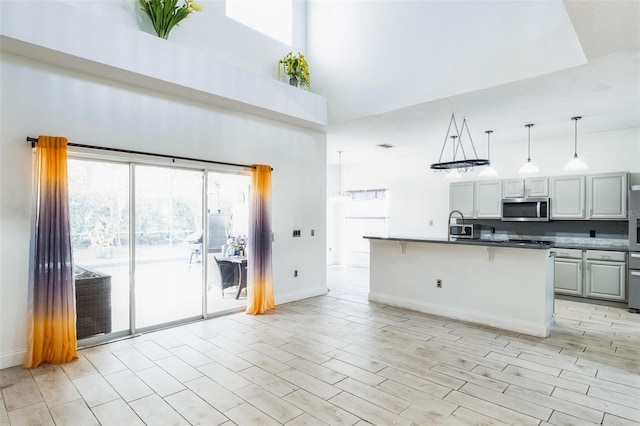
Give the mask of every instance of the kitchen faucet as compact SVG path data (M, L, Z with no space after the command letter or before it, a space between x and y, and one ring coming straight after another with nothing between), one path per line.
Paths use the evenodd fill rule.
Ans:
M460 216L462 220L462 224L464 225L464 216L461 211L457 210L452 210L449 215L449 216L447 224L447 231L448 233L447 240L450 241L451 233L450 235L451 229L450 225L451 223L451 219L454 213L458 213Z

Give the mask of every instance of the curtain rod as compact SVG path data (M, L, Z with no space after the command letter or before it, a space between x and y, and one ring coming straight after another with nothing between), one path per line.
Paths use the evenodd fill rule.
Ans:
M104 147L72 143L67 143L68 146L93 149L110 151L129 154L153 156L172 159L175 163L175 159L182 160L200 162L222 165L256 169L256 166L235 163L207 160L185 157L162 154L144 152L138 151ZM31 143L33 149L39 138L27 137L26 141Z

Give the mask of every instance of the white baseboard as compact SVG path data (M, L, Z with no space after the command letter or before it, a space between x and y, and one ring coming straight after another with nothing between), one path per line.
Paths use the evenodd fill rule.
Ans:
M22 365L23 363L26 352L26 349L20 351L0 354L0 369L2 369Z
M276 299L276 305L278 305L295 301L309 298L318 296L322 296L327 294L327 286L323 284L323 286L307 289L303 291L296 292L280 295Z
M547 337L554 322L553 316L547 323L536 323L470 311L427 303L385 294L370 292L368 299L371 301L385 304L396 307L404 308L416 311L445 317L458 320L471 322L526 334L538 337Z

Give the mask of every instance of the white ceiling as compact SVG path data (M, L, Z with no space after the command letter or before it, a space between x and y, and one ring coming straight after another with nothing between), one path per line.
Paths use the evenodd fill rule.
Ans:
M475 145L487 146L484 130L493 129L492 144L520 142L526 137L525 123L534 123L532 138L555 138L573 134L572 116L581 115L580 132L587 133L640 126L640 1L408 1L394 0L360 1L316 1L308 4L308 54L312 67L313 89L329 99L328 163L337 163L339 150L344 164L398 156L421 156L428 162L434 162L433 152L440 152L451 114L455 112L458 123L466 116ZM387 150L377 147L381 143L393 144L395 148Z

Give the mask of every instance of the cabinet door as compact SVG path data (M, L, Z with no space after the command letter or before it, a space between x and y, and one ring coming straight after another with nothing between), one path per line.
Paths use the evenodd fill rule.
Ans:
M525 184L523 179L512 179L508 180L503 180L503 198L521 198L525 196Z
M548 178L544 177L538 178L530 178L525 180L525 191L527 197L549 197L549 189Z
M585 219L585 176L564 176L562 177L554 177L550 179L551 219Z
M585 296L595 298L622 301L626 301L626 264L623 262L616 262L594 261L587 260L586 287Z
M474 182L457 182L450 184L450 210L458 210L467 218L474 218Z
M501 218L502 183L502 181L489 181L485 182L475 182L475 217L480 218Z
M582 259L572 259L556 258L555 263L555 293L578 296L583 296L583 284L582 263Z
M596 175L589 176L588 188L589 188L588 200L589 204L589 217L592 219L627 219L627 195L628 191L627 174Z

